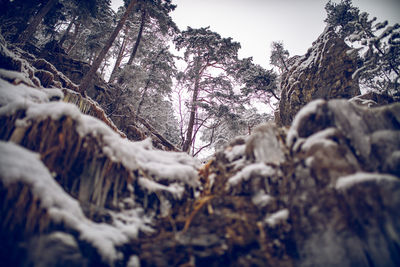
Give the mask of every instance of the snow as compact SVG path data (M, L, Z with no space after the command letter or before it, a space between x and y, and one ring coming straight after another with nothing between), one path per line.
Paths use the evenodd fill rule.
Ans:
M81 137L88 135L101 137L103 141L103 152L116 162L121 162L127 169L132 170L140 169L148 175L160 180L167 180L172 182L179 181L192 187L197 187L199 183L197 175L197 169L199 166L199 162L185 153L181 152L168 152L153 149L150 139L139 142L132 142L123 138L103 122L100 120L91 116L82 114L77 107L73 104L61 102L49 102L49 92L27 86L23 84L18 85L14 85L0 79L0 115L7 114L11 114L20 109L25 109L27 115L22 121L37 120L41 120L50 117L55 120L57 120L64 116L68 116L77 122L77 130Z
M289 210L287 209L282 209L270 215L265 218L264 222L270 226L273 227L280 223L288 219L289 215Z
M267 194L262 190L252 197L252 201L254 205L261 208L266 206L270 204L274 199L273 197Z
M274 175L275 171L272 167L268 166L261 162L257 163L256 163L248 165L238 172L233 176L228 179L228 181L227 186L230 187L235 186L240 183L240 182L249 180L252 176L270 176Z
M360 97L363 95L358 95L360 96L356 96L350 99L349 100L350 103L353 103L358 104L363 106L372 107L378 104L374 101L369 99L364 99Z
M33 82L26 76L22 73L20 72L3 69L0 69L0 78L7 79L5 80L13 81L14 84L18 84L22 82L26 84L27 85L34 86Z
M304 117L308 116L313 113L322 105L326 102L322 99L318 99L309 103L300 110L296 115L289 130L287 134L287 138L286 140L288 147L291 147L299 136L298 135L298 130L302 121Z
M9 83L2 79L0 79L0 106L6 106L11 105L9 112L13 112L12 106L17 106L22 104L27 105L31 103L41 103L50 101L47 94L39 89L34 88L23 84L14 85Z
M278 164L282 163L285 159L285 157L280 143L278 139L278 133L275 124L271 123L266 123L256 127L253 131L252 135L249 138L246 145L247 149L251 149L253 154L256 161L260 162Z
M338 190L344 190L349 188L357 184L372 181L378 182L385 181L400 181L398 177L386 174L374 173L358 172L356 173L351 175L340 177L337 181L335 187Z
M168 191L177 199L181 198L185 190L185 185L192 187L199 186L197 169L200 165L197 160L184 153L155 150L150 139L139 142L132 142L122 137L99 119L81 113L77 106L59 101L50 101L51 97L63 97L61 89L47 89L30 87L23 83L15 85L0 78L0 115L9 115L24 109L26 116L16 122L17 126L26 126L33 120L38 121L50 118L57 120L64 116L68 116L76 122L78 134L82 137L89 135L100 138L103 151L111 160L121 163L127 170L134 171L138 170L141 175L139 179L139 186L150 192ZM112 263L121 256L116 247L126 243L132 238L136 238L139 231L151 232L151 218L138 209L127 210L113 216L115 225L98 224L91 221L85 217L77 201L69 196L54 180L49 172L40 160L39 155L13 144L2 142L0 148L0 174L4 183L9 184L16 181L22 181L30 186L34 194L40 198L42 207L47 209L50 216L56 222L64 223L69 228L80 233L79 238L90 243L97 249L105 262ZM161 199L163 211L172 205ZM168 185L159 184L158 181L167 181Z
M114 246L122 245L128 241L127 237L118 229L106 224L97 224L87 219L84 215L77 201L68 195L55 181L48 170L40 160L40 155L12 143L8 143L0 141L0 170L1 180L4 185L8 186L16 182L21 182L29 186L35 197L39 198L41 207L47 210L50 218L56 222L63 223L69 228L80 233L79 238L88 242L98 249L104 260L110 263L115 261L119 256Z
M225 151L225 155L227 159L231 162L239 158L244 155L245 151L245 144L241 144L243 145L237 145L230 148L232 149L226 150Z
M136 255L132 255L129 259L128 264L127 262L127 267L140 267L140 260L138 256Z
M138 184L143 188L149 191L150 192L156 192L165 191L169 192L177 199L181 199L184 192L184 188L179 186L177 183L173 183L167 186L157 183L151 180L146 178L140 177L138 181Z
M141 207L125 210L118 212L110 212L113 219L113 225L118 229L126 236L130 239L134 239L138 238L139 231L146 233L153 233L154 229L151 227L152 221L152 216L146 215L144 211Z
M309 151L313 146L317 145L321 145L325 147L335 146L337 145L334 141L327 139L336 135L338 131L334 128L328 128L323 130L312 135L305 140L301 147L303 151Z
M41 88L41 91L45 93L49 99L54 98L62 99L64 98L64 94L62 90L57 88L53 88L49 89L50 88Z

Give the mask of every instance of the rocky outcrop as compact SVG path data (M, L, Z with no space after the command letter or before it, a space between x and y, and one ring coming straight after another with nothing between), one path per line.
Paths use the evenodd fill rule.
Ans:
M194 240L208 237L215 241L200 248L192 244L190 249L196 262L210 262L232 266L240 265L248 266L397 266L400 262L399 254L400 230L397 223L400 215L396 208L400 201L399 155L400 149L400 104L369 109L341 100L324 101L318 100L307 105L299 112L287 134L271 125L265 125L258 129L252 137L235 139L201 171L205 185L204 196L199 200L201 207L194 205L189 230L193 225L193 232L184 232ZM167 261L169 256L165 255L162 260ZM217 253L219 261L214 258Z
M126 265L133 253L129 245L142 235L154 232L153 223L159 217L168 216L170 208L187 199L192 199L199 186L196 160L183 153L169 152L154 149L150 139L134 143L124 138L102 121L92 116L83 114L74 104L61 102L63 94L61 89L28 86L24 83L12 84L0 78L0 124L5 127L0 128L0 200L2 204L0 211L0 236L2 241L0 257L3 264L8 266L35 265L46 262L50 264L57 259L61 262L82 266L101 266Z
M109 123L106 115L96 103L69 89L54 87L62 84L60 76L44 61L41 70L0 44L1 60L9 69L0 69L0 125L0 178L0 261L6 266L56 265L87 266L357 266L400 266L400 211L400 103L378 106L373 103L385 104L386 98L342 100L314 100L299 110L288 130L271 123L257 127L251 136L234 139L201 168L196 160L183 153L161 151L154 148L150 139L139 142L131 142Z
M357 80L353 80L352 75L357 66L354 58L348 53L350 49L343 40L338 37L335 32L327 28L318 38L304 56L294 58L290 63L289 70L283 74L281 85L282 92L279 107L279 112L276 116L276 121L281 125L289 126L297 112L305 105L313 100L318 99L350 98L360 94Z
M290 177L290 190L288 196L288 207L292 224L292 238L296 242L299 256L296 261L301 265L310 266L318 265L367 266L395 266L399 264L399 228L395 221L399 219L400 213L394 210L400 199L399 161L400 143L400 104L371 109L363 108L343 100L336 100L327 102L320 100L307 105L296 117L288 134L287 142L291 149L293 160L292 173Z

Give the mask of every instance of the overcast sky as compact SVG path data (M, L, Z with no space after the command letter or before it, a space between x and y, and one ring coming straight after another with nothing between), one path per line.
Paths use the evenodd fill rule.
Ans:
M305 53L312 43L322 32L325 26L323 21L326 15L324 7L328 0L172 0L178 7L171 14L173 19L181 30L185 30L188 25L194 28L210 26L212 30L217 32L224 37L230 37L241 43L240 57L253 57L255 62L265 67L268 66L271 41L283 41L285 46L289 51L291 55L301 55ZM369 12L370 17L375 16L381 21L387 19L390 24L400 23L400 0L353 0L353 5L359 7L361 11ZM120 0L112 0L117 5ZM341 2L337 0L333 2Z

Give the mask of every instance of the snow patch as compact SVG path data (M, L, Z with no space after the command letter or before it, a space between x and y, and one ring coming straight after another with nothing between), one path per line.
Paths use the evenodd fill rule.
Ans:
M338 145L333 141L328 139L338 134L336 129L331 127L323 130L319 132L313 134L305 140L301 147L303 151L307 152L308 151L314 146L319 145L321 145L325 147L336 146Z
M133 209L124 210L117 212L110 212L113 219L113 225L119 230L127 237L130 239L134 239L138 238L139 231L146 233L153 233L154 229L151 227L152 223L152 217L145 214L144 210L140 207Z
M138 185L150 192L154 192L165 191L169 192L177 199L181 199L184 192L184 188L180 186L176 183L173 183L167 186L158 183L146 178L140 177L138 180Z
M270 226L273 227L282 222L287 220L289 216L289 210L287 209L282 209L284 210L280 210L270 215L265 218L264 222Z
M67 194L57 183L53 178L46 167L40 160L40 155L12 143L0 141L0 170L1 180L6 187L15 182L21 182L29 186L35 197L39 198L41 207L47 210L52 220L59 223L64 223L69 228L79 232L80 234L79 238L88 242L98 249L99 253L104 261L111 263L118 259L119 255L115 247L123 244L128 241L127 237L118 229L106 224L98 224L91 221L85 217L77 201Z
M299 136L298 131L298 130L301 125L300 125L305 117L309 116L310 114L315 113L318 108L325 103L326 103L326 101L321 99L317 99L309 103L300 110L296 115L289 130L287 134L287 138L286 140L288 147L291 147Z
M249 180L252 176L271 176L275 174L275 170L272 167L268 166L261 162L257 163L256 163L248 165L241 170L233 176L229 178L227 185L229 187L235 186L240 183L240 182Z
M23 73L20 72L3 69L0 69L0 78L2 78L6 80L13 81L14 84L19 84L22 82L33 87L35 86L31 80Z
M241 144L243 145L238 145L234 146L229 150L225 150L225 155L227 159L231 162L239 158L245 154L245 144Z
M152 146L150 138L140 142L132 142L123 138L102 121L91 116L82 114L78 108L73 104L61 102L49 102L50 92L29 87L23 84L17 85L13 85L0 79L0 115L11 114L21 109L25 109L26 113L25 122L32 119L39 120L50 118L57 120L64 116L68 116L77 122L77 130L81 137L88 135L98 136L102 138L103 142L103 152L116 162L121 162L128 170L135 170L140 169L148 175L158 180L167 180L173 182L178 181L193 187L197 187L199 183L197 175L197 169L200 165L197 160L182 152L170 152L155 150ZM61 92L54 91L54 95Z
M340 177L337 181L335 187L338 190L345 190L357 184L372 181L378 182L385 181L400 181L398 177L386 174L374 173L358 172L356 173L351 175Z
M267 194L262 190L252 197L252 201L254 205L261 208L266 206L270 204L274 199L273 197Z

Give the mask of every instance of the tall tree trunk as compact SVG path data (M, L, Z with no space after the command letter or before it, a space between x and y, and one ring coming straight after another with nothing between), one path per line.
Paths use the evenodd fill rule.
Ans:
M141 40L144 27L146 19L146 11L144 8L142 11L141 22L137 38L134 46L130 57L128 61L127 65L131 65L137 53L138 48Z
M189 122L185 140L182 147L182 151L189 153L190 147L191 149L193 131L194 127L196 114L197 108L197 102L199 91L199 87L200 73L196 76L195 85L192 98L191 108Z
M66 52L68 54L70 53L74 46L75 46L77 37L79 33L80 25L81 27L81 22L78 21L75 25L74 34L71 40L70 44L67 49Z
M113 82L115 79L116 74L119 67L122 61L123 57L125 51L128 38L128 33L129 29L127 26L125 29L125 35L120 49L114 66L110 76L109 83Z
M136 113L138 115L140 114L142 105L143 105L146 94L153 76L154 70L155 72L156 63L161 54L165 51L165 49L161 49L158 53L153 61L154 63L151 69L147 80L139 103L137 108Z
M77 16L75 15L73 15L72 19L69 24L67 28L59 42L59 47L61 47L62 49L63 44L66 40L72 27L75 22Z
M103 48L100 52L99 54L94 61L90 69L83 78L80 84L79 88L82 93L88 86L89 86L92 81L93 77L106 55L113 43L115 39L125 23L129 15L132 11L135 4L136 4L136 0L131 0L123 16L118 23L116 27Z
M38 26L46 15L58 1L59 0L49 0L39 11L18 38L17 43L19 43L23 45L27 42L27 40L31 38L36 31L36 30Z
M143 90L143 92L139 103L137 109L136 114L139 115L141 111L141 108L144 102L144 100L146 96L147 90L148 90L151 79L149 77L148 80L147 79L146 84Z
M106 66L107 68L107 63L108 59L106 58L104 62L103 67L102 66L100 74L103 79L104 77L104 73Z

